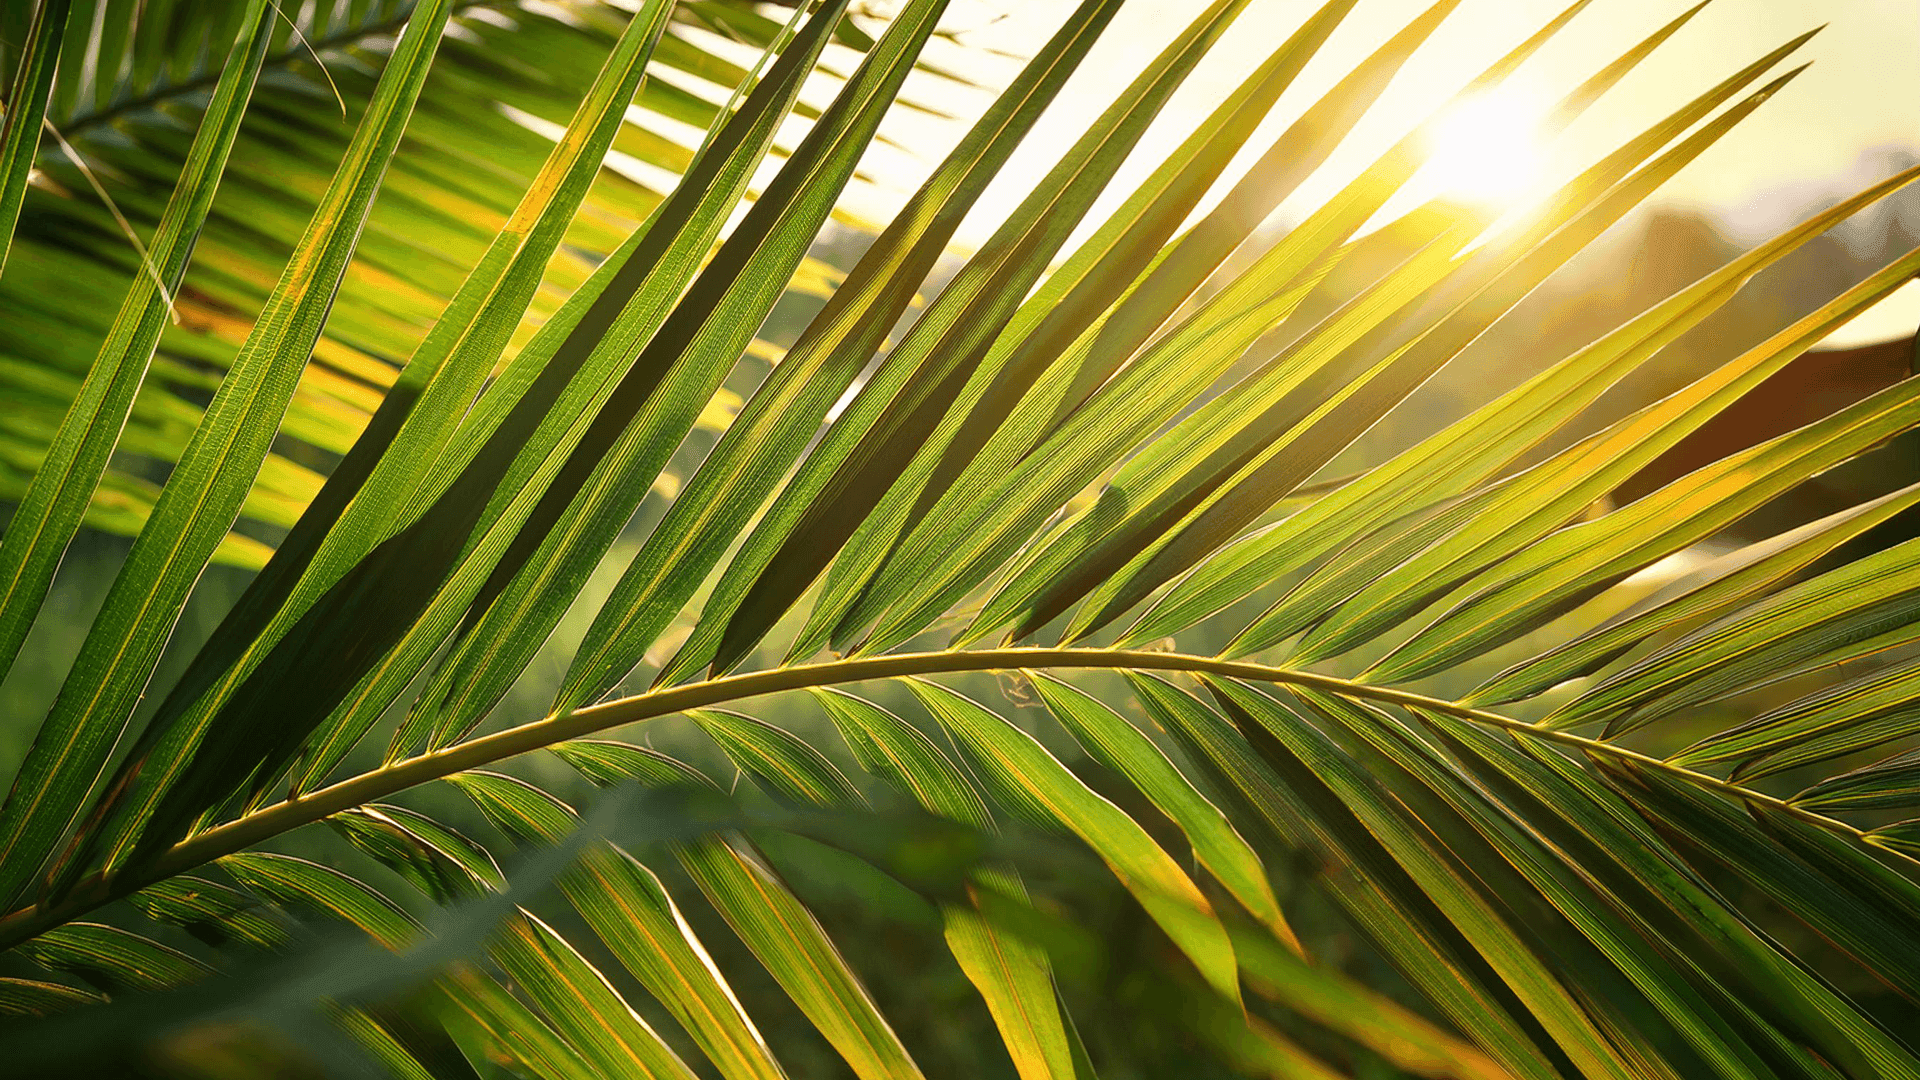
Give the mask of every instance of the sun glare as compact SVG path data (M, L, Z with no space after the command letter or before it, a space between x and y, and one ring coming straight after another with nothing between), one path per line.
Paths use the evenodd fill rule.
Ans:
M1512 91L1494 91L1463 100L1439 118L1432 132L1426 177L1438 192L1453 199L1491 209L1507 209L1536 193L1543 171L1539 108L1529 96Z

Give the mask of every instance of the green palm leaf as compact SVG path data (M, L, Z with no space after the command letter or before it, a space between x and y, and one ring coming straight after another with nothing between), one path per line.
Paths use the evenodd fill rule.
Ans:
M1220 40L1252 25L1242 0L1201 7L938 289L930 280L1125 1L1083 0L981 109L949 100L982 59L942 0L912 0L884 18L840 0L762 7L724 0L322 0L282 12L265 0L43 0L5 17L9 101L0 141L0 397L19 419L0 440L0 654L18 676L70 577L54 572L84 525L135 535L45 717L11 718L25 755L0 814L0 1018L8 1060L109 1072L184 1037L265 1063L408 1076L658 1077L1223 1075L1866 1080L1920 1074L1917 840L1915 543L1879 540L1920 498L1911 484L1743 546L1652 592L1635 577L1920 425L1911 378L1614 505L1634 477L1920 269L1911 252L1660 399L1588 420L1595 403L1750 296L1751 282L1916 176L1891 175L1532 366L1515 387L1416 440L1362 438L1615 225L1797 79L1798 36L1662 114L1503 226L1437 197L1368 232L1416 179L1437 112L1285 228L1260 225L1320 170L1455 11L1448 0L1391 29L1352 19L1352 0L1313 7L1134 191L1113 190L1126 158ZM853 225L921 120L980 114L843 275L812 254L829 221ZM1548 116L1556 134L1682 35L1696 6L1575 83ZM1491 92L1607 5L1579 2L1553 16L1462 91ZM175 633L212 563L258 569L209 637ZM1318 98L1297 83L1335 33L1380 39ZM784 351L763 340L799 292L818 301ZM1240 174L1232 165L1276 110L1298 117ZM1058 625L1058 646L1012 646Z

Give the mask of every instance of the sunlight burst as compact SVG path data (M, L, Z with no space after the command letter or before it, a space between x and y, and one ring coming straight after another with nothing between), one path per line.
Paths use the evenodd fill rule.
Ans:
M1467 98L1439 118L1429 141L1428 181L1441 193L1456 200L1493 209L1507 209L1537 192L1542 178L1544 159L1540 130L1541 111L1535 98L1509 88Z

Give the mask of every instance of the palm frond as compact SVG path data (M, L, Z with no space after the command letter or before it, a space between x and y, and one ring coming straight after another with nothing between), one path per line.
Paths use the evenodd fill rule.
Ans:
M1598 424L1590 408L1806 245L1920 176L1893 174L1530 369L1511 390L1333 484L1314 478L1702 153L1791 87L1800 35L1658 117L1525 212L1501 222L1435 198L1376 228L1416 183L1430 117L1290 227L1259 228L1323 164L1456 6L1440 0L1310 102L1293 85L1357 5L1331 0L1311 11L1116 210L1093 213L1150 124L1249 5L1218 0L1195 13L936 293L920 300L957 231L1123 5L1081 0L842 276L807 254L830 220L855 216L895 116L965 77L934 51L949 5L911 0L883 21L839 0L774 13L722 0L244 4L42 0L9 43L0 217L20 216L0 278L0 367L22 419L5 437L19 501L0 545L0 648L14 666L78 530L109 518L136 536L0 809L0 943L7 1060L115 1069L185 1032L290 1070L322 1061L393 1076L916 1077L968 1070L1042 1080L1118 1075L1838 1078L1915 1076L1917 778L1916 543L1861 545L1920 498L1913 484L1738 548L1650 595L1636 577L1920 423L1913 378L1616 505L1612 498L1655 459L1920 270L1911 252L1665 396ZM168 646L205 568L240 556L259 571L208 639ZM1699 7L1656 29L1569 91L1549 120L1558 132L1682 31ZM22 132L45 115L151 240L135 259L77 174ZM771 368L748 356L783 295L809 280L832 294ZM1593 13L1582 0L1481 71L1464 93L1491 91ZM1230 183L1230 168L1280 107L1298 116ZM716 439L695 435L727 394L738 412Z
M166 476L290 255L417 0L271 5L258 28L254 10L216 0L84 0L34 7L33 37L0 68L0 77L23 81L8 101L46 97L55 53L65 68L45 121L77 153L78 164L39 131L32 109L9 109L3 208L20 263L1 286L14 317L0 334L0 385L10 417L0 498L20 499L92 364L120 297L141 274L163 280L168 312L112 471L114 497L99 494L88 507L90 525L134 535L155 495L148 482ZM353 446L410 361L476 261L521 226L514 209L625 26L629 9L591 0L529 6L502 0L456 0L450 7L446 42L375 205L328 324L288 411L272 469L263 472L220 561L256 568L318 490L330 463ZM562 219L563 247L549 254L525 323L511 322L509 356L669 192L760 50L780 40L785 28L736 0L666 6L670 19L604 160L598 154L582 208ZM260 80L232 142L227 180L178 255L186 271L168 265L156 227L206 117L221 105L217 88L238 29L258 34ZM867 221L901 179L886 161L866 169L840 213L849 223ZM956 92L976 92L972 77L943 69L902 96L901 109L925 112ZM845 21L816 82L837 86L869 37ZM795 278L795 288L821 295L838 275L812 260ZM45 303L55 281L68 292L60 304ZM90 170L113 205L103 203L81 168ZM218 180L229 151L223 149L210 172ZM136 232L125 235L113 214L123 213Z

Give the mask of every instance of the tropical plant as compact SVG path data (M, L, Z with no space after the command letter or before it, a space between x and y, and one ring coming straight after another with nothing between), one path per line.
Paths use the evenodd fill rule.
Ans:
M256 569L319 488L327 463L346 452L465 276L499 234L529 227L512 213L626 26L629 12L588 1L538 5L461 0L449 8L449 30L402 134L404 146L383 184L281 428L294 442L271 451L216 562ZM11 421L0 437L0 498L18 500L92 363L144 253L123 231L131 221L151 229L165 209L247 8L225 1L83 3L47 5L39 24L57 34L69 20L76 30L61 39L72 52L53 87L44 119L54 132L31 163L38 182L7 259L4 305L14 315L0 331L0 386ZM329 2L279 5L264 33L261 67L192 252L192 273L173 296L159 346L107 473L88 507L88 525L129 536L139 531L158 489L291 254L354 131L346 110L370 100L385 56L414 4ZM626 116L609 140L609 166L597 174L535 293L521 342L659 203L746 72L727 55L770 45L786 30L737 0L675 5ZM858 225L875 183L904 178L857 176L837 213ZM933 99L961 92L950 73L902 98L903 111L926 113ZM0 42L25 42L34 4L8 5ZM810 259L793 287L823 297L838 274ZM829 43L819 76L829 86L855 49ZM848 20L834 34L858 47L868 39ZM769 147L777 161L794 145L785 131ZM817 118L818 110L796 101L796 116ZM8 232L23 193L13 190Z
M249 1073L300 1067L422 1076L915 1076L971 1069L1023 1076L1879 1077L1920 1076L1905 1032L1920 997L1913 736L1920 541L1832 558L1920 499L1918 484L1722 557L1649 596L1637 576L1784 492L1920 423L1920 384L1911 380L1614 507L1609 491L1920 268L1913 251L1724 366L1596 431L1580 426L1589 405L1794 249L1920 174L1906 171L1796 225L1566 356L1525 358L1526 379L1432 435L1344 478L1342 452L1531 291L1794 78L1799 36L1683 104L1511 221L1436 201L1370 228L1420 167L1423 123L1291 228L1256 230L1325 160L1457 2L1440 0L1313 100L1208 210L1195 212L1356 0L1327 0L1103 221L1088 215L1150 122L1247 4L1214 0L1180 31L930 299L919 293L966 217L1123 2L1081 0L840 279L806 262L940 24L943 0L907 0L867 38L839 0L800 5L785 24L718 1L236 4L42 0L11 23L0 215L19 222L0 281L17 504L0 544L0 664L15 666L69 544L87 521L135 535L0 808L0 1003L14 1065ZM894 996L846 896L885 897L965 992ZM212 559L259 567L211 637L163 669L175 622ZM571 608L586 623L543 717L498 715ZM755 336L795 280L827 298L775 364L749 367ZM1580 84L1547 119L1569 124L1692 18L1695 7ZM776 141L836 35L861 51L795 143ZM1492 89L1583 14L1580 0L1461 91ZM607 165L615 149L679 175L657 198ZM764 60L735 68L686 21L734 29ZM136 245L85 194L98 173L118 182ZM359 113L335 129L304 39ZM666 68L731 88L725 106L643 75ZM1351 295L1325 296L1334 266L1387 267ZM647 116L692 122L706 134L684 153ZM991 1048L921 1045L949 1023ZM781 994L824 1042L783 1022ZM645 745L676 714L679 742Z

